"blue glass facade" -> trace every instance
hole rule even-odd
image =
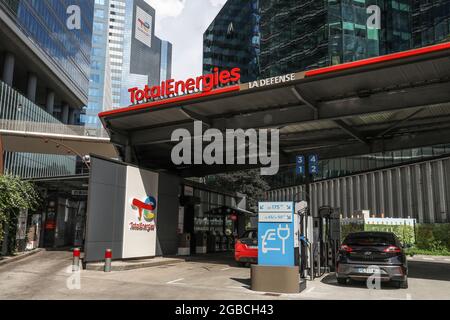
[[[73,81],[81,90],[87,94],[89,85],[90,57],[94,6],[94,0],[20,0],[0,0],[16,18],[18,25],[26,35],[30,37]],[[81,22],[80,29],[69,30],[67,26],[67,22],[72,12],[67,13],[68,8],[73,5],[77,5],[80,9]]]
[[[89,127],[102,127],[98,117],[99,112],[123,106],[130,105],[128,89],[132,87],[142,87],[147,84],[157,84],[162,79],[167,79],[171,77],[171,64],[172,46],[170,42],[164,41],[155,36],[154,32],[155,26],[155,11],[145,0],[95,0],[91,60],[91,67],[88,108],[82,122]],[[151,19],[151,31],[146,39],[150,43],[143,43],[136,34],[136,23],[140,19]]]
[[[82,122],[88,127],[96,128],[100,127],[100,123],[98,115],[103,109],[106,101],[111,101],[112,98],[106,96],[111,94],[110,90],[106,90],[110,87],[110,75],[108,66],[108,62],[109,57],[108,52],[108,33],[109,11],[109,0],[96,0],[94,7],[94,16],[92,36],[91,62],[90,79],[88,102],[86,113],[82,118]]]
[[[9,120],[19,123],[25,121],[33,125],[37,132],[48,132],[49,125],[62,128],[68,124],[77,125],[80,109],[87,101],[89,81],[93,18],[94,10],[94,0],[0,0],[0,10],[8,16],[4,21],[15,23],[17,28],[11,29],[16,40],[12,46],[7,42],[6,31],[1,34],[1,48],[2,54],[9,52],[14,58],[12,65],[12,80],[1,82],[0,117],[7,124]],[[4,169],[6,173],[28,178],[48,176],[70,175],[76,172],[76,157],[50,154],[20,153],[5,151],[3,155],[4,159]],[[26,52],[20,47],[22,35],[29,40],[24,42]],[[34,90],[29,81],[33,75],[35,79]]]

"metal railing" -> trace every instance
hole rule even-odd
[[[42,133],[72,136],[94,137],[97,138],[107,138],[109,137],[105,130],[102,128],[97,129],[93,128],[87,128],[83,126],[61,124],[55,123],[43,123],[32,121],[10,120],[0,119],[0,129],[4,130],[21,132]]]
[[[22,94],[0,80],[0,129],[14,131],[40,133],[47,133],[63,135],[78,136],[84,136],[102,138],[108,138],[107,132],[102,128],[89,128],[82,126],[64,124],[48,112],[25,97]]]

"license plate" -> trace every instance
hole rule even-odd
[[[259,247],[255,246],[249,246],[250,249],[256,249]]]
[[[359,268],[357,269],[358,273],[371,274],[377,273],[382,271],[381,270],[376,268]]]

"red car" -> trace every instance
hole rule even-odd
[[[258,246],[257,229],[248,229],[235,243],[235,261],[244,266],[248,263],[257,263],[258,253]]]

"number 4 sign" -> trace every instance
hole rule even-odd
[[[317,155],[309,155],[308,159],[309,163],[309,173],[312,175],[318,174],[319,172],[319,159]]]

